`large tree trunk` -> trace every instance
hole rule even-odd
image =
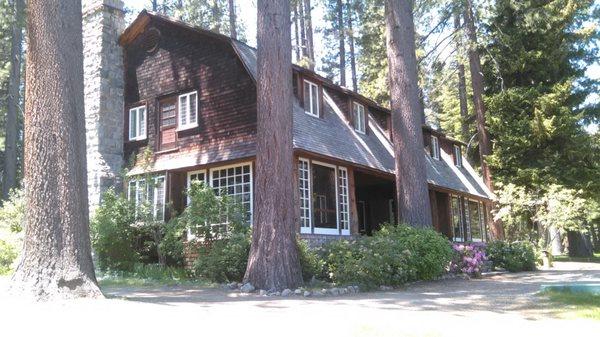
[[[309,56],[306,39],[306,26],[304,12],[304,0],[299,0],[298,6],[300,22],[300,33],[301,37],[300,42],[301,40],[300,45],[302,57],[304,57],[308,58]]]
[[[419,91],[417,87],[417,66],[415,50],[415,35],[412,2],[403,0],[386,0],[385,5],[387,52],[389,65],[389,78],[391,91],[392,134],[395,159],[396,177],[396,192],[400,221],[416,227],[432,227],[432,220],[426,173],[425,155],[419,103]]]
[[[353,26],[353,15],[352,17],[353,9],[351,6],[350,0],[347,0],[346,5],[347,5],[348,21],[348,28],[349,48],[351,69],[352,85],[353,91],[358,92],[357,75],[356,65],[355,44]]]
[[[304,10],[305,20],[306,42],[307,56],[309,60],[309,68],[314,71],[315,61],[314,48],[313,39],[312,16],[312,8],[310,0],[304,0]]]
[[[20,102],[21,66],[22,42],[22,23],[24,8],[24,4],[23,0],[15,0],[14,7],[15,18],[12,29],[11,42],[11,51],[10,58],[11,62],[10,75],[8,87],[7,109],[5,123],[5,144],[4,165],[2,191],[2,199],[7,199],[12,188],[16,187],[17,183],[16,174],[17,176],[17,153],[18,113]]]
[[[568,250],[569,256],[574,257],[593,257],[593,246],[589,236],[585,234],[580,231],[567,231],[568,246]]]
[[[466,85],[465,68],[462,62],[461,58],[463,47],[462,39],[458,38],[456,43],[457,47],[457,56],[456,60],[459,83],[458,81],[459,102],[461,119],[461,131],[464,141],[468,142],[471,136],[469,131],[469,127],[468,123],[469,119]],[[454,16],[454,26],[455,30],[459,30],[461,25],[460,20],[460,15],[458,11],[455,11]]]
[[[289,0],[258,0],[258,15],[257,42],[258,48],[257,103],[257,124],[256,193],[252,244],[246,272],[244,279],[260,289],[275,289],[294,288],[302,284],[302,277],[296,241],[297,216],[295,211],[298,206],[294,201],[295,186],[292,182],[294,175],[292,136],[292,83],[290,17]]]
[[[486,161],[492,150],[488,131],[486,125],[486,112],[483,97],[483,75],[481,67],[481,63],[477,45],[477,35],[475,27],[473,10],[472,9],[472,0],[465,0],[464,23],[466,27],[468,40],[468,53],[473,93],[473,100],[476,117],[477,134],[479,142],[479,150],[482,173],[484,181],[490,191],[494,193],[494,188],[492,178],[491,171]],[[502,239],[504,235],[503,227],[501,221],[497,220],[492,223],[492,236],[496,239]]]
[[[229,14],[230,30],[230,34],[231,38],[236,39],[237,39],[236,17],[235,5],[235,1],[234,0],[230,0],[228,1],[229,7]]]
[[[344,87],[346,86],[346,64],[345,41],[345,36],[344,17],[343,12],[344,14],[344,9],[342,0],[337,0],[337,11],[338,29],[339,51],[339,61],[340,81],[340,85]]]
[[[102,297],[96,282],[91,254],[89,228],[84,113],[82,23],[81,1],[49,0],[38,0],[28,2],[28,39],[25,118],[25,195],[27,202],[25,242],[21,260],[13,277],[12,289],[39,299],[53,298]]]

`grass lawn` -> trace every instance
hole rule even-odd
[[[551,303],[555,304],[559,312],[559,316],[566,319],[581,318],[600,320],[600,295],[596,295],[580,292],[557,291],[551,290],[542,292],[541,296],[547,298]]]
[[[585,262],[600,263],[600,253],[595,253],[593,257],[585,258],[570,257],[567,255],[558,255],[553,257],[554,261],[563,262]]]
[[[163,267],[156,265],[146,265],[140,264],[135,266],[132,271],[107,272],[97,271],[96,275],[98,282],[101,287],[128,286],[136,287],[141,286],[183,285],[190,285],[207,286],[212,285],[207,281],[198,279],[191,277],[182,267]]]

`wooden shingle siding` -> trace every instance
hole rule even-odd
[[[158,143],[159,107],[158,100],[193,91],[198,91],[198,127],[177,132],[177,143],[173,150],[181,152],[193,151],[204,147],[225,150],[232,145],[254,141],[256,132],[256,88],[253,81],[229,44],[214,38],[191,33],[186,30],[158,22],[149,24],[144,33],[125,48],[126,77],[125,82],[125,104],[127,109],[141,102],[147,104],[148,110],[147,141],[133,142],[125,142],[125,153],[128,157],[148,144],[153,152],[159,151]],[[160,40],[157,50],[149,52],[144,46],[145,41],[144,37],[154,26],[160,33]],[[128,120],[126,112],[124,122],[128,131]]]

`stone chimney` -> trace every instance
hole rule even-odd
[[[84,82],[88,180],[88,190],[90,209],[92,215],[99,204],[102,193],[112,186],[118,189],[122,189],[120,176],[123,165],[124,103],[123,95],[124,85],[123,52],[117,40],[125,28],[124,3],[120,0],[82,0],[83,22]]]

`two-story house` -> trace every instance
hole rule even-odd
[[[149,172],[155,182],[148,194],[154,206],[156,218],[163,219],[169,218],[168,203],[178,213],[187,205],[186,189],[194,179],[234,196],[244,205],[248,222],[252,223],[256,145],[256,49],[226,36],[193,27],[166,17],[143,11],[120,36],[124,71],[122,126],[123,140],[123,162],[133,162],[126,183],[127,193],[132,198],[142,198],[147,187],[143,179]],[[298,232],[305,238],[318,242],[336,237],[372,233],[381,223],[392,221],[396,215],[394,196],[394,162],[390,132],[390,111],[364,96],[335,84],[310,70],[293,65],[294,106],[293,111],[294,162],[297,175],[291,183],[296,187],[298,204]],[[424,125],[426,170],[435,229],[455,241],[475,241],[486,240],[489,207],[492,195],[462,154],[465,144]],[[150,165],[134,159],[148,149],[151,154]],[[193,238],[194,228],[188,231],[188,238]]]

